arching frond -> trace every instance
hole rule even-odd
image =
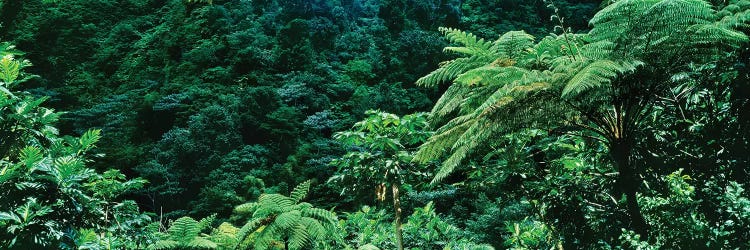
[[[149,246],[149,249],[154,249],[158,250],[165,249],[174,249],[178,247],[179,246],[179,242],[171,240],[160,240]]]
[[[306,197],[311,185],[311,180],[306,180],[308,181],[303,182],[294,188],[290,195],[290,197],[295,203],[299,202],[304,198]]]
[[[189,217],[183,217],[174,221],[170,227],[166,232],[170,235],[170,239],[179,242],[188,242],[200,234],[201,229],[199,226],[197,221]]]
[[[439,181],[451,174],[494,137],[517,131],[522,128],[535,128],[556,126],[574,122],[591,123],[595,126],[582,126],[606,138],[615,138],[611,133],[621,133],[626,125],[614,124],[605,117],[597,117],[615,105],[636,105],[635,109],[640,109],[662,90],[668,89],[670,72],[681,70],[690,64],[711,62],[730,49],[736,48],[749,39],[736,27],[747,27],[750,16],[750,1],[732,1],[718,12],[711,3],[703,0],[613,0],[589,21],[592,29],[586,34],[551,35],[534,44],[533,38],[522,32],[507,33],[495,42],[490,54],[477,53],[483,49],[459,49],[452,47],[448,51],[459,52],[463,57],[442,64],[439,69],[420,79],[417,83],[426,87],[449,81],[455,82],[438,101],[431,113],[432,124],[439,126],[434,135],[421,146],[414,159],[421,162],[444,160],[433,182]],[[451,29],[449,40],[466,45],[481,41],[474,36]],[[629,130],[637,121],[626,121]],[[646,76],[633,81],[631,75]],[[620,117],[616,119],[641,119]]]
[[[724,27],[733,28],[750,27],[750,1],[742,0],[735,3],[729,4],[716,13],[720,19],[719,24]]]
[[[584,67],[576,72],[565,85],[565,86],[562,92],[562,97],[567,98],[573,97],[587,90],[603,86],[609,84],[617,77],[625,73],[635,71],[636,67],[643,65],[643,63],[638,61],[623,61],[617,62],[609,60],[596,60],[590,62]]]
[[[433,107],[430,113],[430,118],[431,124],[442,124],[445,117],[452,113],[456,113],[459,109],[467,96],[471,94],[473,88],[459,84],[454,84],[449,87],[438,100]]]
[[[491,48],[493,47],[493,43],[485,40],[474,35],[468,32],[462,31],[458,29],[441,27],[439,30],[450,42],[458,43],[464,46],[460,47],[448,47],[444,48],[444,51],[454,52],[468,55],[472,56],[483,55],[491,55],[492,53]]]
[[[486,141],[496,135],[508,133],[528,128],[544,128],[558,122],[569,112],[562,103],[551,101],[551,94],[547,91],[551,85],[541,82],[511,87],[499,90],[490,97],[470,115],[470,120],[466,116],[467,121],[456,127],[456,131],[443,137],[424,144],[424,150],[435,150],[435,145],[428,145],[432,143],[443,146],[451,144],[450,148],[440,151],[432,151],[432,155],[424,151],[425,156],[438,156],[448,152],[448,157],[443,163],[433,179],[433,183],[438,182],[452,173],[463,163],[466,158],[474,153],[480,146],[485,145]],[[444,142],[438,139],[449,139]]]
[[[498,43],[486,41],[470,33],[456,29],[448,28],[440,28],[440,30],[449,41],[453,43],[457,43],[463,46],[452,46],[444,48],[444,51],[456,53],[462,55],[463,57],[447,61],[441,63],[440,68],[417,80],[416,84],[422,86],[435,86],[441,83],[453,80],[456,77],[470,69],[485,65],[490,62],[499,58]],[[523,36],[519,36],[514,39],[506,36],[507,41],[501,44],[509,46],[516,44],[523,40]]]
[[[498,40],[494,42],[495,49],[501,53],[504,57],[516,60],[524,53],[529,49],[534,46],[534,36],[529,34],[524,31],[509,31],[500,36]]]
[[[201,232],[206,228],[210,227],[210,223],[213,219],[213,217],[204,218],[200,222],[188,217],[183,217],[174,221],[167,230],[165,237],[149,246],[149,249],[179,249],[183,248],[198,249],[214,249],[219,246],[215,243],[208,238],[201,235]]]
[[[218,245],[212,241],[208,239],[204,238],[196,238],[192,240],[188,242],[187,242],[186,246],[192,249],[214,249],[218,247]]]
[[[467,70],[482,66],[488,62],[488,60],[480,57],[474,56],[473,57],[459,58],[441,63],[441,67],[436,70],[423,77],[419,78],[415,83],[420,86],[432,87],[445,82],[453,80],[456,77]]]

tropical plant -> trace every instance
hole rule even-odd
[[[201,234],[201,232],[211,227],[214,217],[208,217],[197,221],[189,217],[183,217],[174,221],[166,232],[159,235],[160,240],[149,246],[149,249],[215,249],[218,245],[209,239],[209,235]]]
[[[14,46],[7,43],[0,43],[0,89],[0,112],[2,112],[2,119],[0,119],[0,155],[5,156],[18,153],[20,149],[28,145],[39,144],[48,144],[52,138],[57,136],[57,129],[51,125],[58,120],[60,114],[49,108],[42,107],[41,104],[49,98],[45,97],[35,97],[29,93],[17,91],[18,86],[36,76],[27,74],[22,70],[32,65],[29,61],[16,59],[16,57],[24,54],[16,50]]]
[[[338,229],[337,217],[335,213],[314,207],[309,203],[300,201],[307,196],[312,182],[308,180],[295,187],[289,196],[278,194],[262,194],[257,201],[240,205],[235,208],[235,215],[249,219],[236,234],[239,249],[256,249],[260,250],[273,249],[300,249],[313,246],[317,243],[337,235]]]
[[[530,127],[547,129],[557,133],[570,133],[604,142],[608,148],[612,163],[619,172],[616,188],[625,196],[627,211],[631,219],[630,228],[647,237],[649,227],[642,216],[637,197],[642,169],[637,163],[640,152],[636,142],[646,133],[646,125],[655,118],[649,116],[651,110],[662,102],[659,98],[676,86],[671,76],[686,70],[689,65],[711,62],[746,41],[748,37],[734,28],[747,24],[749,13],[747,5],[733,5],[719,9],[704,0],[622,0],[613,2],[597,13],[590,22],[593,29],[585,34],[571,34],[560,18],[561,35],[551,35],[534,44],[532,37],[522,32],[508,32],[494,42],[488,42],[460,30],[442,29],[448,39],[463,46],[447,47],[446,51],[458,53],[463,57],[442,63],[439,69],[417,81],[421,85],[432,86],[448,80],[454,82],[432,109],[433,122],[440,128],[420,149],[416,156],[417,161],[424,162],[446,158],[434,181],[440,181],[452,173],[470,155],[480,153],[483,144],[495,136],[509,133]]]
[[[18,54],[10,45],[4,44],[0,47],[0,81],[0,136],[2,140],[2,149],[0,157],[0,202],[0,244],[8,248],[17,249],[61,247],[75,245],[71,237],[63,237],[84,228],[91,228],[101,235],[117,233],[125,240],[128,234],[135,230],[135,225],[150,220],[148,216],[141,214],[133,202],[122,200],[121,196],[146,184],[142,179],[127,180],[118,170],[111,170],[102,175],[86,166],[87,156],[101,138],[99,130],[89,130],[79,137],[58,137],[56,128],[52,126],[60,114],[41,105],[47,98],[36,98],[27,92],[16,91],[16,87],[31,77],[21,71],[30,64],[26,61],[13,58]],[[130,240],[137,243],[140,239],[131,236]]]
[[[389,188],[391,189],[395,216],[396,241],[398,249],[403,250],[403,238],[401,216],[400,190],[407,172],[414,167],[411,163],[414,147],[425,140],[430,134],[426,129],[427,125],[426,114],[420,113],[400,117],[386,112],[370,110],[366,112],[367,117],[363,120],[356,123],[350,131],[337,132],[333,137],[353,150],[338,159],[333,160],[331,164],[338,167],[339,174],[330,179],[345,182],[352,178],[355,184],[350,186],[358,191],[375,189],[376,200],[384,201]],[[343,194],[351,188],[344,188]]]

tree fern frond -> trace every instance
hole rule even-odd
[[[453,146],[455,142],[467,129],[473,125],[476,121],[471,118],[475,117],[471,114],[467,114],[453,119],[447,124],[441,127],[428,141],[421,145],[414,157],[414,160],[421,163],[425,163],[438,159],[449,151]]]
[[[281,230],[285,230],[285,231],[291,228],[295,225],[298,224],[299,221],[302,217],[301,211],[295,210],[291,210],[293,211],[286,212],[281,214],[276,217],[273,223],[274,226],[275,224],[275,228],[277,228]]]
[[[297,224],[295,228],[293,228],[289,234],[289,245],[290,249],[301,249],[305,246],[315,241],[320,240],[324,238],[328,235],[327,231],[320,222],[314,219],[308,218],[302,218],[299,224]]]
[[[750,1],[744,1],[743,0],[744,4],[730,4],[721,9],[717,14],[720,19],[719,24],[725,27],[731,28],[748,27],[750,26]]]
[[[458,76],[455,80],[457,83],[461,83],[467,85],[477,85],[475,84],[486,85],[496,83],[509,83],[520,80],[529,72],[527,70],[519,67],[500,67],[493,65],[485,66],[470,70]]]
[[[581,46],[581,53],[583,57],[592,60],[597,60],[604,59],[609,57],[611,52],[615,49],[615,43],[608,40],[604,40],[600,41],[597,41],[585,44]]]
[[[460,74],[470,69],[482,66],[498,58],[498,53],[496,43],[486,41],[470,33],[456,29],[450,28],[440,28],[440,30],[449,41],[463,45],[462,47],[453,46],[444,48],[444,52],[452,52],[460,54],[464,56],[456,59],[443,62],[438,69],[423,77],[417,80],[416,84],[422,86],[435,86],[441,83],[452,80]],[[523,39],[516,38],[515,43]]]
[[[249,235],[256,231],[261,227],[263,226],[263,221],[267,218],[254,218],[243,225],[239,230],[236,235],[239,242],[243,242]]]
[[[218,247],[219,246],[215,243],[207,239],[203,238],[195,238],[187,243],[186,246],[187,246],[193,249],[214,249]]]
[[[253,214],[251,218],[237,232],[236,240],[240,247],[252,244],[254,249],[268,249],[276,245],[288,244],[293,249],[300,249],[310,245],[314,240],[332,234],[328,231],[319,231],[323,227],[321,223],[328,225],[337,225],[337,219],[335,214],[325,210],[314,208],[311,204],[298,201],[306,196],[312,181],[307,181],[300,184],[291,192],[290,197],[279,194],[264,194],[259,197],[257,202],[244,204],[235,208],[236,212],[241,211],[243,215]],[[310,220],[316,223],[310,224]]]
[[[431,124],[440,124],[444,119],[444,117],[457,111],[458,111],[467,95],[471,93],[471,88],[460,84],[453,84],[448,88],[438,100],[430,112],[430,116]]]
[[[742,43],[748,41],[747,35],[743,33],[727,27],[723,27],[712,23],[710,24],[700,24],[691,26],[688,30],[688,32],[693,34],[697,38],[695,42],[697,44],[726,44],[734,47],[738,47]]]
[[[464,116],[465,122],[460,126],[463,130],[456,130],[460,133],[448,134],[444,137],[435,139],[432,143],[443,146],[452,143],[450,150],[450,155],[443,163],[431,183],[437,183],[449,175],[478,147],[486,140],[497,134],[505,133],[519,129],[528,125],[519,120],[535,120],[541,110],[532,106],[537,103],[525,99],[538,100],[529,97],[536,97],[536,93],[547,89],[551,86],[543,81],[522,85],[507,85],[494,93],[470,115]],[[426,155],[438,156],[447,151],[438,151],[432,146],[426,146],[425,150],[430,149],[434,151],[422,153]]]
[[[508,58],[517,60],[521,55],[534,46],[534,36],[529,34],[524,31],[509,31],[500,36],[500,38],[494,42],[495,49],[501,53],[504,56]]]
[[[455,43],[459,43],[465,47],[447,47],[443,50],[447,51],[451,51],[465,54],[470,55],[474,55],[489,54],[492,47],[493,43],[480,38],[468,32],[462,31],[458,29],[441,27],[440,26],[439,30],[449,41]]]
[[[302,210],[302,214],[304,217],[308,217],[316,219],[320,221],[326,221],[332,223],[337,223],[337,219],[336,214],[327,210],[316,208],[309,208],[307,209]]]
[[[295,203],[299,202],[306,197],[311,185],[311,180],[307,180],[307,181],[301,183],[293,189],[293,190],[290,195],[290,197],[293,201]]]
[[[597,60],[591,62],[580,70],[576,72],[566,84],[562,92],[562,96],[565,98],[570,98],[587,90],[609,84],[617,77],[627,72],[635,71],[636,68],[644,63],[637,61],[630,62],[626,61],[621,62],[617,62],[609,60]]]
[[[252,203],[247,203],[239,205],[234,208],[234,212],[235,214],[246,215],[254,213],[257,208],[259,204],[255,202],[250,202]]]
[[[277,239],[277,234],[278,230],[274,224],[270,224],[262,229],[257,235],[255,239],[254,245],[254,249],[261,250],[266,250],[270,248],[274,243]]]
[[[199,222],[189,217],[183,217],[174,221],[170,227],[166,232],[170,235],[170,239],[179,242],[188,242],[200,234],[201,228],[199,228]]]
[[[490,60],[474,56],[473,57],[459,58],[441,63],[440,68],[420,78],[415,83],[420,86],[430,87],[435,86],[441,83],[453,80],[455,77],[468,70],[486,64]]]
[[[310,234],[305,226],[301,224],[297,224],[296,227],[291,230],[289,238],[289,248],[294,250],[301,249],[312,241]]]
[[[256,211],[257,214],[260,211],[264,213],[269,212],[275,212],[282,211],[282,209],[293,206],[295,203],[292,199],[283,195],[277,194],[262,194],[258,199],[259,207]]]
[[[609,5],[595,14],[590,21],[590,26],[595,27],[589,32],[589,36],[595,41],[600,41],[605,40],[616,41],[621,36],[630,32],[633,28],[633,24],[638,20],[642,20],[642,14],[646,12],[649,8],[662,0],[620,0]]]
[[[150,249],[158,250],[165,249],[173,249],[178,247],[179,246],[179,242],[171,240],[160,240],[156,242],[148,247]]]

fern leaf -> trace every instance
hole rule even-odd
[[[195,237],[199,235],[201,229],[199,227],[198,221],[195,220],[189,217],[183,217],[174,221],[170,227],[167,232],[172,240],[179,242],[189,242]]]
[[[263,227],[262,222],[267,218],[254,218],[243,225],[236,234],[237,236],[238,241],[242,242],[252,233],[258,230],[262,225]]]
[[[273,225],[280,230],[282,230],[286,231],[293,227],[293,226],[297,224],[302,217],[301,211],[295,210],[278,215],[275,219]]]
[[[217,244],[207,239],[198,237],[192,240],[186,244],[188,247],[195,249],[215,249],[219,246]]]
[[[171,240],[160,240],[149,246],[149,249],[159,250],[164,249],[174,249],[178,247],[179,246],[179,242]]]
[[[454,79],[459,75],[470,69],[482,66],[490,61],[475,56],[473,57],[459,58],[442,63],[440,67],[436,70],[423,77],[419,78],[415,83],[420,86],[431,87]]]
[[[302,214],[303,216],[312,218],[316,219],[320,221],[324,221],[332,224],[336,224],[337,220],[335,213],[323,209],[315,208],[310,208],[302,210]]]
[[[458,43],[464,45],[464,47],[469,49],[467,54],[470,55],[484,54],[488,54],[493,44],[492,42],[488,42],[483,39],[478,38],[477,36],[471,33],[459,30],[459,29],[441,27],[439,30],[450,42]],[[454,47],[446,47],[449,48],[456,48]]]
[[[570,98],[587,90],[603,86],[612,82],[617,77],[626,72],[634,71],[636,67],[642,65],[642,62],[635,61],[631,62],[617,62],[609,60],[597,60],[590,63],[579,71],[575,73],[565,86],[562,92],[562,96],[566,98]]]
[[[289,237],[289,248],[293,250],[300,249],[307,245],[312,241],[311,236],[304,224],[297,224],[295,228],[291,230]]]
[[[311,180],[307,180],[307,181],[301,183],[291,192],[290,197],[294,202],[295,203],[299,202],[306,197],[311,185]]]
[[[494,42],[494,46],[504,57],[514,59],[518,59],[521,55],[534,46],[534,37],[524,31],[510,31],[503,34],[498,40]]]

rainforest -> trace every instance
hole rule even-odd
[[[27,0],[0,0],[0,249],[147,249],[366,250],[612,249],[750,249],[750,0]]]

